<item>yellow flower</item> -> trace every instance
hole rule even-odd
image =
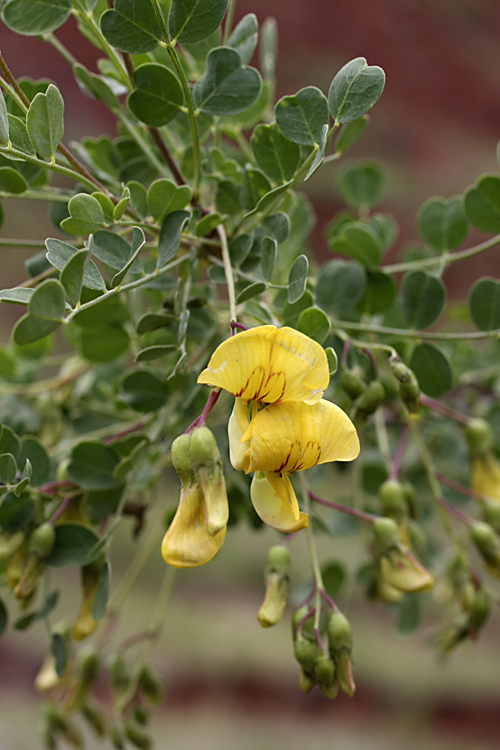
[[[219,550],[224,540],[226,533],[226,525],[216,533],[211,535],[207,529],[205,497],[203,491],[199,485],[194,484],[183,487],[179,504],[174,518],[162,542],[162,555],[166,563],[178,568],[188,568],[198,566],[209,562]]]
[[[308,405],[319,402],[329,382],[329,369],[326,355],[322,346],[305,335],[289,327],[279,328],[269,325],[254,328],[236,335],[222,343],[213,354],[206,369],[199,375],[198,382],[221,388],[244,400],[271,403],[283,401],[302,401]]]
[[[402,543],[400,546],[392,548],[384,555],[380,556],[380,568],[381,574],[385,582],[394,588],[407,593],[421,593],[429,591],[433,588],[435,580],[433,574],[418,561],[410,551]]]
[[[300,512],[296,496],[289,475],[296,471],[308,469],[318,464],[339,460],[348,461],[355,459],[359,453],[359,440],[354,426],[346,414],[337,406],[323,399],[311,406],[301,402],[274,403],[254,413],[250,421],[248,405],[241,399],[236,399],[235,407],[229,422],[230,457],[233,467],[246,473],[257,472],[251,486],[251,498],[257,513],[271,527],[287,533],[308,527],[308,515]]]
[[[474,490],[494,499],[500,500],[500,465],[491,452],[489,451],[483,454],[475,455],[471,457],[471,485]]]

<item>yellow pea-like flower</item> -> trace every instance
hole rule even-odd
[[[381,574],[386,583],[398,590],[408,593],[421,593],[429,591],[434,587],[435,580],[433,574],[415,558],[415,557],[403,544],[390,550],[380,558],[380,568]]]
[[[314,404],[320,401],[330,379],[327,357],[322,346],[305,335],[289,327],[277,328],[271,325],[256,327],[238,334],[222,343],[215,351],[206,368],[199,376],[198,382],[221,388],[244,400],[271,403],[286,401],[301,401],[307,404]]]
[[[359,453],[359,440],[354,426],[348,416],[337,406],[325,400],[313,405],[308,405],[301,402],[289,402],[272,404],[254,414],[250,421],[248,406],[242,399],[236,399],[235,407],[229,422],[229,437],[232,466],[247,473],[256,472],[251,488],[251,497],[256,511],[265,523],[278,530],[288,533],[308,527],[308,515],[300,512],[297,499],[289,475],[296,471],[308,469],[318,464],[337,460],[348,461],[355,459]]]
[[[489,451],[485,453],[476,455],[471,458],[471,485],[473,489],[491,498],[500,500],[500,465],[491,452]]]

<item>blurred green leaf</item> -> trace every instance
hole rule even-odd
[[[384,187],[384,177],[382,169],[376,162],[366,160],[347,165],[341,172],[339,176],[339,186],[342,196],[347,204],[355,208],[368,209],[380,200]]]
[[[446,289],[440,278],[424,271],[416,271],[406,275],[403,279],[401,303],[404,317],[408,326],[414,329],[425,329],[438,320],[442,313],[446,303]]]
[[[102,442],[81,442],[73,448],[67,470],[69,478],[76,483],[90,490],[98,490],[114,487],[117,483],[113,476],[113,471],[119,460],[114,451]]]
[[[475,186],[468,189],[464,195],[463,204],[465,215],[472,225],[488,233],[500,233],[500,177],[496,175],[486,175],[479,179]]]
[[[84,235],[95,232],[101,228],[105,222],[105,218],[103,210],[98,200],[94,197],[85,193],[79,193],[69,200],[68,207],[70,217],[61,221],[61,228],[68,233],[78,235]]]
[[[164,405],[168,396],[168,389],[165,378],[163,378],[151,371],[145,370],[136,370],[127,374],[121,381],[119,397],[120,401],[135,410],[142,413],[146,413],[157,410]]]
[[[21,318],[16,324],[13,331],[13,340],[20,346],[32,343],[47,336],[54,331],[61,325],[65,311],[64,290],[59,281],[48,279],[36,288],[30,299],[28,306],[28,313]]]
[[[0,191],[15,194],[21,194],[28,190],[28,184],[22,175],[14,169],[10,167],[0,167]]]
[[[469,303],[471,318],[478,329],[486,331],[496,330],[500,328],[500,282],[492,278],[481,278],[475,283],[470,292]]]
[[[432,248],[438,251],[452,250],[458,247],[466,238],[469,231],[469,224],[463,213],[462,199],[459,195],[447,200],[439,198],[429,198],[421,207],[417,216],[419,230],[425,242]]]
[[[290,270],[288,280],[288,303],[291,304],[298,302],[303,295],[306,289],[307,277],[309,266],[309,261],[305,255],[300,255],[293,264]]]
[[[298,144],[290,140],[283,135],[275,123],[268,125],[261,124],[256,127],[251,138],[251,147],[259,167],[275,182],[282,183],[292,180],[300,161],[300,148]]]
[[[237,51],[243,64],[248,64],[250,61],[256,48],[258,39],[258,23],[257,16],[253,13],[249,13],[240,20],[231,33],[228,40],[227,45]]]
[[[157,268],[161,268],[176,257],[179,248],[181,235],[191,215],[189,211],[183,210],[177,210],[167,215],[163,221],[160,231],[158,243]]]
[[[220,26],[228,6],[228,0],[172,0],[168,17],[168,31],[171,39],[182,44],[188,44],[197,42],[211,35]]]
[[[374,105],[381,95],[385,84],[385,73],[379,66],[368,66],[365,58],[360,57],[352,60],[339,71],[332,81],[328,94],[328,105],[332,118],[338,123],[343,124],[355,121],[363,115]]]
[[[221,47],[211,50],[208,56],[205,71],[193,88],[193,98],[196,107],[206,113],[220,116],[236,114],[247,109],[256,102],[260,94],[262,82],[258,71],[253,68],[243,65],[237,52],[229,47]]]
[[[171,181],[165,178],[161,178],[152,183],[147,193],[147,205],[149,212],[158,223],[161,223],[168,214],[178,210],[184,209],[186,205],[190,202],[192,194],[191,188],[186,185],[177,186]]]
[[[19,34],[30,36],[36,36],[49,33],[63,25],[70,15],[72,9],[71,0],[11,0],[11,2],[3,3],[2,12],[2,18],[5,24],[13,31]]]
[[[422,343],[417,345],[413,351],[409,365],[415,374],[419,383],[421,389],[424,393],[433,398],[440,398],[452,388],[453,378],[451,363],[449,358],[445,351],[434,344],[426,343]]]
[[[322,136],[324,124],[328,124],[328,103],[323,93],[317,87],[307,87],[299,91],[296,95],[284,97],[277,102],[275,109],[276,123],[285,137],[294,142],[303,145],[319,145]]]
[[[101,17],[100,23],[102,32],[107,41],[114,47],[122,52],[134,54],[143,54],[154,50],[162,38],[162,31],[151,2],[137,2],[137,0],[115,0],[114,9],[105,11]]]
[[[365,291],[361,303],[361,308],[366,315],[374,315],[383,312],[391,306],[397,295],[397,288],[396,283],[393,277],[380,271],[367,271],[367,281]]]
[[[330,330],[330,321],[324,312],[318,308],[312,307],[303,311],[300,315],[297,324],[297,330],[305,334],[314,340],[321,344],[326,340]]]
[[[103,553],[100,549],[93,553],[91,552],[99,541],[99,537],[91,528],[80,523],[59,523],[54,527],[55,535],[55,540],[49,563],[53,567],[82,566],[91,563]]]
[[[165,66],[155,63],[146,63],[135,69],[133,78],[136,89],[129,96],[127,103],[130,110],[140,121],[151,127],[160,127],[172,121],[179,113],[181,108],[184,104],[184,96],[180,83],[174,74]]]
[[[334,317],[341,317],[358,303],[365,291],[367,280],[367,274],[364,268],[359,263],[339,260],[334,260],[325,265],[319,273],[316,291],[316,301],[321,308]]]
[[[277,257],[277,242],[275,239],[268,237],[264,237],[261,244],[261,267],[264,280],[270,282],[272,279]]]

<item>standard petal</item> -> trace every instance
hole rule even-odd
[[[288,490],[283,479],[277,476],[273,487],[263,473],[256,473],[252,481],[250,493],[255,510],[261,519],[272,528],[285,533],[295,532],[308,527],[309,519],[307,514],[300,512],[299,517],[295,518],[288,496]],[[274,487],[281,481],[283,492],[278,493]]]
[[[421,593],[429,591],[433,588],[435,580],[433,574],[419,562],[409,550],[402,548],[394,548],[387,556],[385,555],[380,558],[380,567],[381,575],[387,583],[395,588],[408,593]]]
[[[472,459],[471,480],[471,485],[473,489],[491,498],[500,500],[500,465],[491,453],[485,453],[487,454],[474,456]]]
[[[205,527],[205,505],[203,493],[199,486],[194,485],[182,490],[180,502],[175,516],[163,539],[161,552],[166,563],[178,568],[188,568],[203,565],[212,559],[219,550],[224,540],[226,532],[225,527],[212,536]]]
[[[326,354],[322,346],[305,335],[291,328],[285,327],[278,329],[273,326],[260,326],[238,334],[222,343],[215,351],[207,367],[199,376],[198,382],[220,387],[243,399],[274,403],[280,401],[303,401],[310,404],[319,401],[329,382],[330,377]]]
[[[249,461],[247,473],[258,470],[266,472],[288,473],[309,468],[317,464],[338,460],[349,461],[358,457],[360,447],[356,429],[349,418],[342,409],[323,399],[317,404],[309,405],[299,402],[289,402],[270,405],[258,412],[243,435],[241,440],[249,442]]]

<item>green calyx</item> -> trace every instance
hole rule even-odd
[[[491,427],[485,419],[475,418],[469,421],[465,428],[465,435],[471,455],[480,455],[485,453],[491,449],[493,438]]]
[[[330,652],[331,654],[345,649],[350,651],[352,647],[352,634],[350,624],[347,618],[340,612],[333,612],[327,626],[328,639]]]
[[[383,518],[378,518],[372,525],[372,530],[376,540],[379,549],[382,554],[395,547],[398,547],[401,541],[399,528],[396,523],[392,518],[385,517]]]

